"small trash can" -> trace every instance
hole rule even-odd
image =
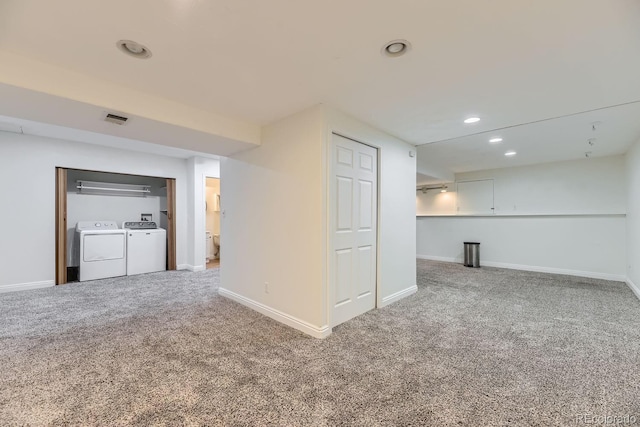
[[[464,242],[464,266],[478,268],[480,267],[480,248],[479,250],[480,242]]]

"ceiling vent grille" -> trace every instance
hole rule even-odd
[[[107,113],[105,117],[105,121],[118,125],[124,125],[128,122],[129,118],[127,117],[111,113]]]

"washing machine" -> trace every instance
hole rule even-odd
[[[156,223],[151,221],[142,221],[140,222],[124,222],[122,227],[126,232],[127,260],[126,275],[132,275],[162,271],[166,271],[166,231],[158,227]]]
[[[122,276],[126,275],[127,269],[127,247],[126,230],[119,229],[115,221],[79,221],[76,226],[76,233],[79,261],[79,281],[83,281]]]

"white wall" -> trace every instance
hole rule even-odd
[[[421,191],[416,191],[416,212],[420,215],[456,215],[456,188],[455,183],[448,183],[448,191],[444,193],[437,189],[429,190],[425,193]]]
[[[631,149],[626,156],[627,208],[627,264],[626,268],[629,283],[635,291],[639,299],[640,297],[640,140]]]
[[[623,280],[626,256],[625,241],[625,216],[573,216],[481,217],[458,216],[454,217],[419,217],[417,221],[417,257],[462,263],[463,256],[463,241],[480,242],[481,265],[560,273],[617,280]]]
[[[624,156],[611,156],[613,157],[594,158],[560,162],[529,166],[456,174],[456,181],[462,181],[486,179],[494,179],[495,214],[622,214],[626,212],[626,191],[624,171],[625,169]]]
[[[324,120],[321,108],[313,108],[265,127],[261,147],[221,160],[221,199],[222,205],[221,234],[221,293],[292,326],[311,334],[321,335],[325,327],[323,281],[323,189],[322,156]],[[267,294],[264,282],[269,282]]]
[[[206,212],[205,208],[206,194],[206,177],[220,177],[220,161],[201,157],[192,157],[187,160],[187,169],[188,191],[187,199],[188,205],[188,213],[187,228],[189,236],[194,236],[193,240],[188,247],[188,251],[190,263],[182,266],[182,267],[192,271],[201,271],[206,269],[206,245],[205,241],[206,231]]]
[[[334,132],[379,149],[379,192],[378,243],[379,247],[378,270],[378,307],[382,307],[416,291],[416,238],[415,217],[416,213],[415,196],[416,168],[416,158],[409,155],[409,151],[415,151],[415,147],[336,110],[325,107],[328,125],[327,135]],[[327,136],[324,140],[325,165],[328,158],[330,140]],[[328,224],[326,214],[323,221]],[[323,182],[327,183],[326,174]]]
[[[186,250],[189,238],[186,227],[187,200],[186,160],[127,151],[86,144],[4,132],[0,132],[0,193],[3,197],[3,207],[0,211],[0,221],[3,225],[3,235],[0,243],[0,287],[14,289],[50,285],[54,283],[55,275],[55,166],[61,167],[171,178],[175,178],[177,189],[176,211],[177,227],[176,231],[177,259],[179,264],[187,264]]]
[[[622,214],[626,212],[625,160],[623,156],[609,157],[560,162],[529,166],[456,174],[456,182],[490,179],[494,180],[495,215],[577,214]],[[455,184],[448,184],[449,193],[440,193],[436,190],[431,190],[426,194],[416,192],[417,215],[448,214],[456,214]]]
[[[408,156],[414,147],[332,109],[320,105],[263,128],[263,146],[223,160],[221,186],[223,211],[221,237],[224,258],[221,264],[221,293],[291,326],[317,337],[326,336],[330,331],[327,260],[328,242],[328,155],[332,131],[379,148],[379,185],[380,201],[379,222],[378,305],[383,306],[416,291],[415,230],[415,214],[414,189],[416,170],[415,158]]]
[[[481,241],[481,264],[599,277],[621,280],[625,277],[626,241],[625,233],[626,195],[624,156],[606,157],[531,166],[483,171],[455,175],[457,180],[494,179],[495,216],[485,217],[461,216],[439,217],[426,216],[417,218],[417,252],[420,257],[461,262],[463,241]],[[418,199],[418,206],[425,206]]]

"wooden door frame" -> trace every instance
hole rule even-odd
[[[120,174],[116,172],[98,171],[72,168],[56,167],[55,179],[55,284],[58,285],[66,284],[68,279],[67,274],[67,205],[67,173],[69,169],[103,173]],[[166,178],[167,204],[167,270],[177,270],[176,255],[176,221],[175,217],[176,207],[176,178]],[[122,174],[123,175],[136,175],[134,174]]]
[[[56,167],[55,176],[56,176],[55,187],[55,219],[56,223],[55,230],[55,284],[59,285],[67,283],[67,168]]]
[[[176,251],[176,224],[175,220],[176,202],[176,180],[172,178],[166,178],[167,207],[167,270],[177,270]]]

